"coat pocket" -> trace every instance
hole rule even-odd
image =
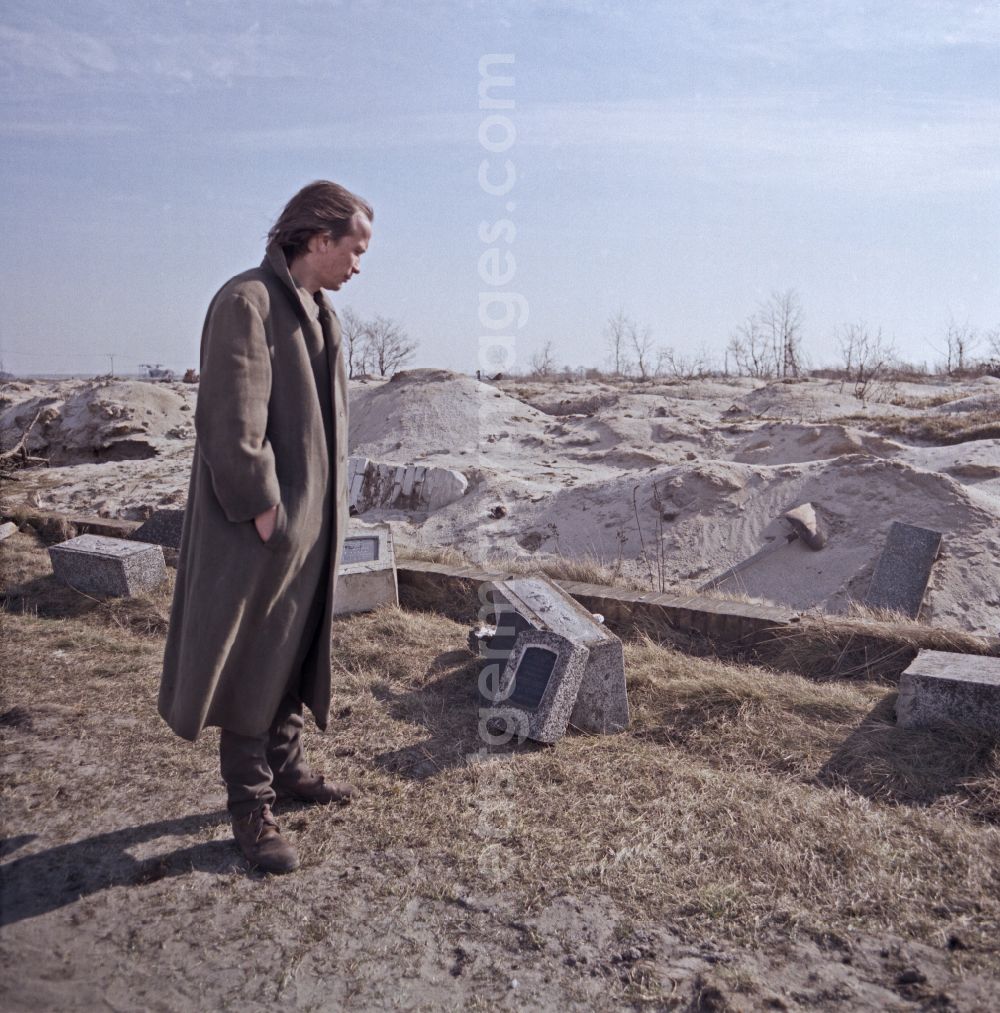
[[[270,537],[266,542],[260,541],[264,547],[272,550],[281,546],[287,541],[288,518],[286,504],[288,500],[287,492],[283,486],[279,486],[280,492],[280,498],[277,508],[274,528]]]

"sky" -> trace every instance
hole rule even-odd
[[[1000,4],[938,0],[679,0],[661,3],[608,0],[512,0],[414,3],[349,0],[146,2],[139,0],[34,0],[0,12],[0,259],[0,359],[12,373],[100,372],[136,372],[143,363],[196,367],[202,322],[210,297],[229,277],[260,262],[268,229],[291,194],[315,178],[333,179],[366,198],[375,208],[374,235],[360,275],[331,297],[335,307],[395,319],[419,345],[413,364],[473,372],[497,341],[508,350],[507,367],[526,366],[548,341],[560,366],[606,365],[606,321],[621,310],[682,356],[702,349],[719,360],[734,329],[773,291],[795,290],[804,311],[803,348],[813,365],[837,362],[840,329],[857,321],[881,330],[905,360],[939,362],[949,321],[985,332],[1000,326]]]

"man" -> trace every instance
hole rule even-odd
[[[264,262],[225,284],[210,304],[202,336],[200,389],[195,417],[196,443],[159,699],[160,713],[178,735],[193,741],[205,726],[220,726],[220,761],[236,843],[251,863],[268,872],[292,871],[299,863],[294,848],[282,836],[270,809],[276,798],[293,797],[315,803],[348,802],[354,790],[349,784],[329,783],[309,769],[302,751],[303,703],[310,708],[320,729],[325,729],[329,716],[331,623],[337,571],[347,522],[347,383],[338,322],[321,289],[337,290],[356,274],[371,236],[372,208],[338,184],[322,181],[308,185],[290,200],[271,230]]]

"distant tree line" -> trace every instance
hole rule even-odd
[[[547,340],[529,359],[529,373],[540,378],[607,376],[645,381],[655,378],[688,379],[709,376],[745,376],[763,379],[795,378],[809,372],[830,376],[852,386],[856,397],[865,398],[885,394],[885,385],[896,379],[929,375],[928,367],[902,362],[893,343],[879,327],[860,321],[842,325],[834,335],[840,358],[831,368],[810,371],[803,352],[804,312],[800,297],[794,289],[772,292],[731,333],[721,362],[705,348],[682,350],[655,341],[651,328],[628,315],[622,307],[605,322],[603,334],[607,353],[606,370],[588,369],[575,370],[558,364],[553,341]],[[952,320],[944,333],[942,345],[930,344],[941,357],[934,371],[951,376],[987,372],[1000,376],[1000,327],[984,332]]]

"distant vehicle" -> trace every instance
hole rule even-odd
[[[162,364],[140,364],[140,367],[147,370],[147,377],[153,380],[168,381],[173,381],[175,373],[171,370],[162,366]]]

